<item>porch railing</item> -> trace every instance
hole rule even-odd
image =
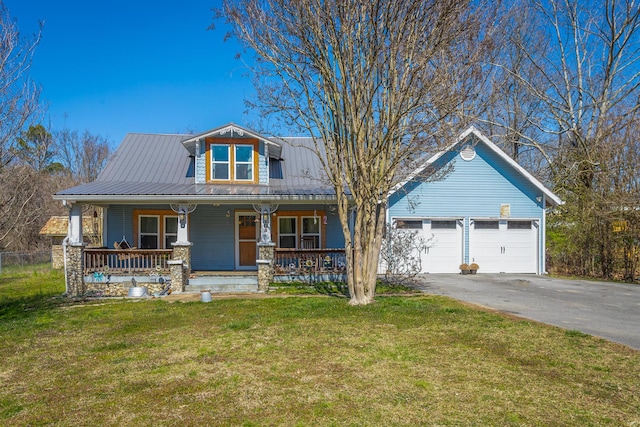
[[[169,273],[169,268],[167,263],[172,257],[172,249],[128,249],[124,250],[88,248],[84,250],[84,275],[95,273],[116,274],[122,274],[131,275],[137,273],[147,274],[152,273],[165,274]]]
[[[344,249],[281,249],[279,248],[275,250],[274,259],[274,274],[278,275],[291,274],[307,274],[312,273],[316,274],[331,273],[342,273],[346,272],[346,258]]]

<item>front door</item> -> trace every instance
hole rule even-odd
[[[257,244],[259,233],[259,222],[257,213],[236,213],[236,269],[243,270],[257,269],[256,261],[257,257]]]

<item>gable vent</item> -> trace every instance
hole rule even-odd
[[[476,154],[475,148],[470,145],[468,145],[462,149],[460,153],[461,158],[466,161],[470,161],[474,159]]]

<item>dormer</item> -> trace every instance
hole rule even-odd
[[[185,147],[194,158],[195,172],[195,183],[200,184],[269,185],[269,177],[270,159],[279,159],[282,151],[281,145],[252,131],[233,124],[229,124],[192,137],[182,142]]]

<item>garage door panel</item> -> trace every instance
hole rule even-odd
[[[457,272],[462,256],[462,235],[460,227],[456,225],[456,229],[433,229],[427,221],[427,226],[425,232],[429,237],[433,236],[425,253],[422,258],[422,273],[446,273]]]
[[[478,263],[481,272],[494,273],[537,273],[537,230],[533,221],[525,220],[502,220],[498,221],[479,220],[472,222],[469,235],[469,241],[470,261]]]

